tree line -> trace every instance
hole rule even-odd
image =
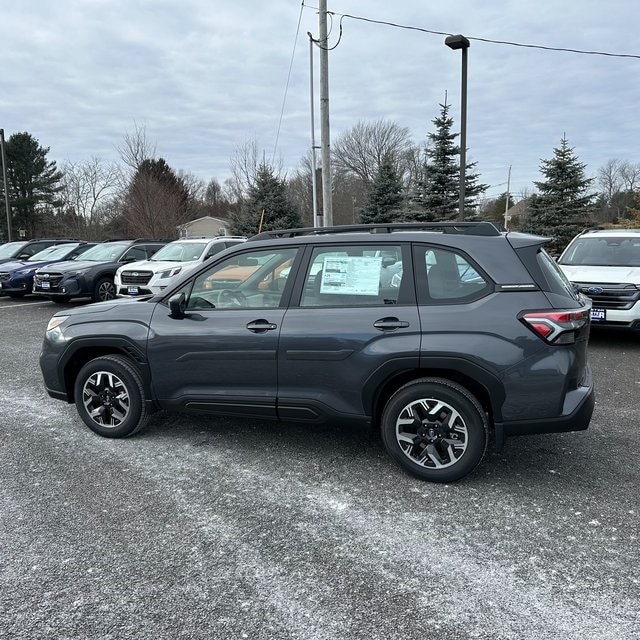
[[[27,132],[14,133],[6,141],[7,179],[13,237],[66,237],[90,240],[131,237],[171,240],[177,237],[179,225],[206,215],[227,219],[233,234],[252,235],[259,231],[313,225],[312,164],[310,156],[303,157],[298,168],[288,177],[280,166],[261,157],[255,140],[238,146],[230,162],[230,176],[222,185],[214,177],[207,183],[191,174],[171,168],[147,138],[145,128],[136,127],[134,133],[126,133],[118,149],[121,162],[109,163],[95,157],[80,163],[65,162],[60,166],[48,157],[50,150]],[[335,224],[455,220],[459,213],[460,150],[446,99],[423,144],[415,145],[407,129],[389,121],[360,122],[336,139],[332,151],[333,207]],[[559,251],[575,233],[595,224],[614,223],[640,227],[640,165],[613,159],[598,171],[597,178],[587,177],[586,170],[563,135],[551,158],[540,162],[541,177],[532,194],[522,194],[519,202],[507,192],[494,199],[484,198],[488,185],[482,183],[474,162],[467,164],[464,209],[465,219],[490,219],[502,223],[508,210],[513,212],[509,227],[552,237],[552,249]],[[0,241],[8,238],[5,219],[0,222]]]

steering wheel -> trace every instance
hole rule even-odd
[[[217,296],[217,302],[221,305],[231,307],[241,307],[246,306],[246,297],[242,291],[231,289],[222,289]]]

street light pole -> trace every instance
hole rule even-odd
[[[470,45],[470,41],[461,34],[448,36],[445,40],[445,45],[454,50],[462,49],[461,92],[461,124],[460,147],[460,173],[459,196],[459,219],[464,220],[466,173],[466,145],[467,111],[467,51]]]
[[[8,186],[6,164],[4,129],[0,129],[0,146],[1,158],[3,173],[3,184],[5,204],[7,224],[7,239],[9,243],[12,239],[11,220],[8,193]]]

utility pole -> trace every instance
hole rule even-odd
[[[311,159],[312,181],[312,197],[313,225],[315,228],[319,227],[317,189],[317,168],[316,155],[315,132],[314,97],[314,63],[313,54],[314,40],[311,33],[308,33],[309,39],[310,71],[310,106],[311,128]]]
[[[5,204],[7,224],[7,241],[11,243],[12,239],[11,218],[9,204],[8,192],[9,188],[8,187],[6,163],[4,129],[0,129],[0,147],[3,175],[3,183]]]
[[[322,183],[323,205],[323,223],[325,227],[333,225],[332,196],[331,182],[332,183],[331,168],[330,145],[329,98],[328,65],[327,7],[327,0],[319,0],[319,33],[320,61],[320,111],[321,139]]]
[[[510,187],[511,169],[511,165],[509,166],[508,175],[507,186],[506,197],[504,217],[504,223],[505,229],[508,229],[508,222],[510,221],[510,217],[508,213],[510,196]]]

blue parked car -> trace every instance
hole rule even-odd
[[[7,295],[18,298],[32,292],[34,274],[37,269],[52,263],[75,259],[97,243],[81,242],[66,242],[62,244],[58,244],[42,250],[25,260],[17,260],[0,264],[0,295]]]

